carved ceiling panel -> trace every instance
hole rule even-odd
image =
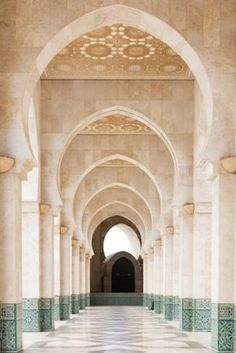
[[[167,78],[184,79],[192,79],[191,73],[188,67],[179,55],[178,55],[168,46],[164,43],[150,35],[135,28],[119,24],[104,27],[82,36],[71,43],[60,52],[50,63],[42,76],[43,79],[83,78],[142,78],[163,79]]]

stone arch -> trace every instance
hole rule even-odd
[[[165,22],[154,16],[146,12],[129,6],[117,4],[97,9],[80,17],[69,24],[59,31],[48,43],[41,51],[35,61],[30,73],[29,73],[23,98],[23,110],[22,114],[23,124],[26,140],[30,147],[28,123],[29,108],[30,100],[32,96],[34,88],[39,80],[42,73],[54,56],[58,54],[61,50],[74,40],[84,34],[102,27],[111,25],[115,23],[122,23],[126,25],[132,26],[142,31],[147,32],[169,45],[176,53],[180,55],[190,68],[199,86],[203,97],[205,114],[202,118],[205,122],[204,126],[206,126],[205,136],[202,139],[201,151],[205,149],[209,138],[212,124],[213,114],[213,103],[212,92],[209,79],[206,71],[197,53],[189,44],[180,33]]]
[[[118,183],[114,183],[108,184],[105,186],[99,189],[92,195],[90,197],[86,202],[83,208],[82,213],[82,218],[84,213],[84,212],[89,204],[98,194],[99,197],[99,194],[107,189],[109,189],[115,187],[129,190],[138,195],[139,197],[144,203],[149,211],[152,224],[153,224],[153,209],[152,211],[147,201],[141,193],[130,186],[126,184],[116,182]]]
[[[123,257],[129,260],[132,264],[135,270],[135,292],[142,292],[142,262],[139,260],[137,260],[130,254],[128,252],[122,251],[123,252],[119,252],[114,255],[107,258],[104,262],[104,277],[103,275],[104,281],[104,292],[112,292],[112,269],[114,265],[117,261],[118,260]]]
[[[92,242],[92,237],[97,226],[104,221],[104,220],[113,216],[118,216],[125,217],[122,213],[123,211],[127,212],[128,211],[131,215],[132,213],[132,219],[129,214],[127,217],[137,228],[139,230],[143,245],[145,240],[146,234],[146,229],[141,216],[140,215],[135,209],[128,205],[121,202],[112,202],[105,205],[94,214],[91,218],[91,219],[87,232],[87,237],[90,247]],[[107,213],[104,214],[102,213],[107,211],[111,212],[107,216]],[[112,209],[113,206],[119,206],[119,208]]]

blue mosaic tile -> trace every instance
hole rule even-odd
[[[12,304],[6,304],[2,303],[0,306],[0,352],[18,352],[22,350],[22,303]]]
[[[194,306],[193,321],[193,325],[194,331],[205,332],[210,332],[211,330],[211,299],[209,298],[202,298],[200,299],[194,299]]]
[[[174,296],[164,296],[164,309],[163,307],[164,319],[167,320],[173,320],[174,310]]]
[[[191,298],[181,298],[180,301],[180,327],[182,330],[191,331],[192,331],[193,327],[193,299]]]
[[[154,298],[154,309],[155,313],[160,314],[162,313],[162,308],[163,296],[161,295],[155,295]]]
[[[233,352],[234,350],[235,333],[234,310],[234,304],[228,303],[212,303],[212,321],[211,325],[212,329],[212,347],[214,351],[221,352]]]

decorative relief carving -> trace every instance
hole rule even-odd
[[[132,118],[117,114],[115,115],[107,116],[92,123],[86,126],[79,134],[86,135],[104,134],[107,135],[111,134],[118,135],[122,134],[145,135],[155,135],[154,131],[147,126],[141,122]]]
[[[159,78],[168,78],[171,76],[182,78],[192,78],[190,70],[180,56],[164,43],[152,36],[135,28],[120,24],[116,24],[110,27],[104,27],[89,33],[80,37],[71,43],[60,52],[51,62],[42,76],[42,78],[63,78],[76,77],[81,78],[104,77],[133,77],[138,75],[146,77]]]

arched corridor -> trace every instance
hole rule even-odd
[[[203,353],[208,351],[232,353],[236,350],[236,86],[236,0],[41,0],[0,0],[0,170],[0,352],[70,353],[74,350],[84,352],[181,352],[185,350]]]

